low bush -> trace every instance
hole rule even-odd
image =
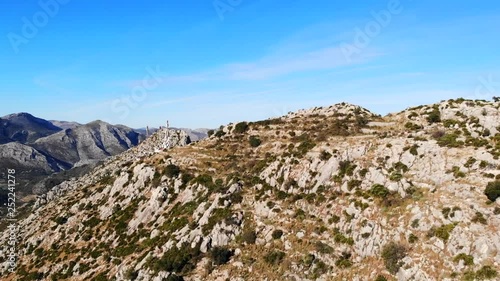
[[[180,168],[177,166],[173,164],[170,164],[166,166],[164,174],[168,177],[171,178],[177,178],[180,173]]]
[[[246,230],[242,233],[241,238],[241,240],[244,242],[248,244],[255,244],[257,237],[257,236],[254,230]]]
[[[219,265],[226,264],[234,254],[235,253],[231,250],[225,247],[214,247],[210,252],[210,257],[214,265]]]
[[[281,263],[285,257],[285,253],[281,251],[277,250],[273,250],[273,251],[265,255],[264,258],[265,262],[272,265],[277,265]]]
[[[249,141],[251,147],[256,147],[260,146],[262,142],[258,137],[254,136],[250,136]]]
[[[237,123],[234,129],[234,133],[240,134],[245,133],[248,129],[249,127],[247,122],[239,122],[241,123]]]
[[[430,125],[431,124],[441,122],[441,115],[438,107],[434,107],[433,111],[428,114],[427,118],[426,118]]]
[[[431,228],[427,234],[428,237],[437,237],[441,239],[445,242],[448,240],[452,232],[456,225],[456,223],[451,224],[443,225],[437,228],[435,227]]]
[[[274,230],[272,234],[272,238],[275,239],[280,239],[282,237],[283,233],[283,231],[278,229],[276,230]]]
[[[487,185],[485,189],[484,193],[490,201],[495,202],[498,197],[500,197],[500,181],[496,180],[497,181],[489,182]]]
[[[402,264],[401,260],[406,256],[406,251],[407,251],[406,247],[402,245],[395,242],[391,242],[387,244],[382,248],[382,258],[384,259],[384,263],[387,269],[390,273],[395,274],[397,273]]]
[[[461,253],[457,255],[456,255],[453,260],[456,264],[457,263],[462,260],[464,263],[464,265],[472,265],[474,264],[474,260],[473,256],[465,254],[466,253]]]

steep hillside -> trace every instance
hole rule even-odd
[[[161,150],[162,132],[158,132],[144,143],[110,159],[85,176],[57,185],[50,195],[39,199],[33,215],[19,221],[19,261],[15,274],[7,272],[8,262],[2,263],[5,280],[260,280],[499,280],[497,269],[500,265],[500,199],[494,202],[500,194],[500,103],[458,99],[410,109],[384,117],[377,116],[360,107],[345,103],[299,111],[280,118],[250,123],[243,122],[225,126],[209,138],[193,144]],[[0,242],[5,246],[8,233],[4,233]]]
[[[28,114],[10,114],[5,120],[0,120],[3,124],[1,128],[10,134],[4,134],[7,143],[0,145],[0,214],[4,214],[7,210],[3,203],[7,202],[8,192],[6,188],[7,169],[14,169],[18,171],[17,184],[17,191],[18,207],[33,199],[35,194],[43,194],[55,185],[72,177],[78,177],[95,167],[97,163],[110,156],[118,154],[138,144],[144,137],[140,134],[127,127],[119,125],[110,125],[101,121],[96,121],[70,129],[63,130],[42,119],[34,117]],[[0,231],[4,224],[0,223]]]
[[[138,144],[142,139],[142,135],[127,127],[118,125],[114,126],[101,121],[95,121],[85,125],[76,127],[73,129],[66,129],[62,131],[44,138],[38,139],[33,145],[37,150],[56,159],[61,165],[65,165],[69,167],[85,164],[106,158],[107,157],[118,154]]]

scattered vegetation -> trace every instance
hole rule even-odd
[[[457,224],[458,223],[453,223],[451,224],[443,225],[439,227],[434,227],[429,230],[427,234],[428,237],[437,237],[441,239],[445,242],[448,241],[449,237],[450,237],[451,233]]]
[[[457,255],[456,255],[453,260],[456,264],[457,263],[462,260],[466,266],[472,265],[474,264],[474,260],[473,256],[465,254],[466,253],[461,253]]]

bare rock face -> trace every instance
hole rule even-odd
[[[485,196],[485,186],[500,180],[499,103],[458,99],[410,109],[383,117],[371,113],[365,109],[345,103],[295,112],[279,118],[250,123],[229,124],[207,139],[191,144],[187,135],[175,130],[160,130],[136,147],[110,158],[86,175],[61,183],[39,199],[33,215],[19,221],[20,249],[24,249],[18,265],[24,269],[18,276],[8,273],[8,262],[1,268],[6,280],[24,279],[30,271],[57,280],[90,280],[94,278],[124,280],[161,280],[165,278],[192,280],[381,280],[451,280],[472,279],[497,280],[500,266],[500,207]],[[2,233],[0,240],[1,245],[7,245],[8,233]]]
[[[177,129],[170,129],[162,128],[158,130],[151,136],[143,142],[138,151],[139,155],[149,154],[158,152],[161,150],[168,149],[179,146],[185,146],[191,143],[191,140],[187,132]]]
[[[138,144],[141,140],[141,136],[129,128],[122,126],[113,126],[101,121],[95,121],[88,124],[71,129],[67,129],[58,133],[52,135],[38,140],[34,143],[34,147],[38,150],[53,157],[62,163],[72,166],[85,164],[104,159],[110,156],[118,154]]]
[[[61,170],[54,159],[49,158],[33,148],[29,146],[19,143],[15,142],[11,142],[6,144],[0,145],[0,161],[2,164],[2,166],[9,167],[18,167],[22,166],[28,169],[34,169],[38,170],[43,173],[48,173],[52,171],[56,171]]]

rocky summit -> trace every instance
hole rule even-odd
[[[2,280],[376,280],[499,280],[500,256],[500,129],[499,102],[457,99],[412,108],[382,117],[358,106],[345,103],[303,110],[278,118],[255,122],[241,122],[227,125],[209,133],[209,138],[190,144],[181,132],[165,146],[165,130],[160,130],[139,145],[110,158],[86,175],[61,183],[37,202],[31,215],[18,220],[15,273],[9,272],[7,241],[10,234],[7,230],[1,236]]]

